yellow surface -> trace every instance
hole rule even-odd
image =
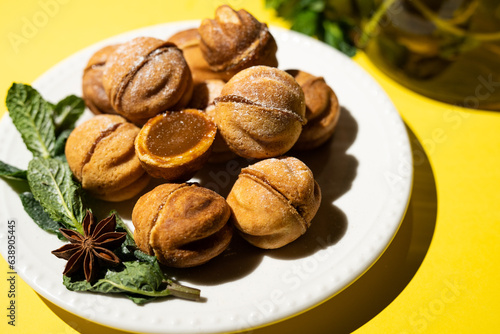
[[[386,252],[373,267],[352,285],[325,303],[296,317],[253,331],[257,334],[274,333],[406,333],[498,333],[500,305],[500,209],[500,113],[469,111],[432,101],[412,93],[386,78],[361,54],[355,59],[378,80],[392,99],[409,128],[415,160],[415,184],[409,209],[400,230]],[[4,1],[0,1],[0,99],[4,101],[6,91],[13,81],[30,83],[53,65],[82,48],[118,33],[149,25],[171,21],[203,18],[211,15],[218,4],[227,3],[237,8],[244,7],[260,19],[274,25],[287,26],[264,9],[262,1],[176,0],[113,1],[77,0],[38,0]],[[89,322],[66,312],[37,295],[28,285],[18,279],[16,302],[17,308],[16,328],[7,324],[8,290],[8,265],[1,259],[0,270],[0,333],[122,333]],[[3,101],[0,110],[5,112]]]

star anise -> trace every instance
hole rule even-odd
[[[127,232],[116,232],[116,218],[114,214],[102,220],[96,224],[93,214],[88,210],[82,224],[84,235],[76,231],[69,229],[61,228],[60,231],[64,237],[71,242],[51,252],[56,256],[68,260],[65,268],[63,274],[69,277],[83,270],[86,281],[91,282],[96,278],[96,274],[101,267],[117,266],[120,262],[118,256],[111,251],[118,247],[126,239]]]

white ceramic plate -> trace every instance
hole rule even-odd
[[[323,191],[322,205],[309,231],[295,242],[279,250],[269,251],[258,250],[236,238],[235,243],[226,253],[203,266],[186,270],[172,270],[172,275],[182,283],[201,289],[204,301],[198,302],[167,298],[140,307],[125,298],[67,291],[62,284],[62,272],[65,262],[49,253],[63,244],[56,237],[39,229],[24,211],[17,194],[6,182],[0,182],[0,242],[2,255],[6,258],[7,220],[16,219],[17,274],[37,292],[55,304],[77,315],[101,324],[125,330],[147,333],[211,333],[244,330],[278,321],[311,308],[341,291],[366,271],[384,251],[397,231],[405,212],[412,185],[411,151],[405,127],[389,98],[373,79],[349,58],[320,42],[291,31],[273,28],[272,32],[279,46],[278,57],[281,69],[297,68],[325,78],[338,95],[343,112],[334,139],[321,148],[298,156],[310,166]],[[108,44],[126,41],[136,36],[151,36],[164,39],[180,30],[197,26],[199,22],[180,22],[149,27],[120,35],[84,49],[53,67],[33,83],[46,99],[55,102],[70,94],[81,95],[81,73],[89,57],[100,48]],[[0,160],[25,169],[31,157],[7,115],[0,123]],[[234,169],[241,166],[241,162],[233,161],[227,164],[207,167],[198,177],[201,183],[225,193],[235,178]],[[130,226],[130,210],[134,202],[130,201],[117,206]]]

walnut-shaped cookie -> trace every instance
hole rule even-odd
[[[197,28],[191,28],[193,29],[182,30],[171,36],[167,41],[172,42],[183,51],[184,57],[191,71],[194,84],[196,84],[208,80],[222,80],[227,81],[234,73],[230,71],[224,71],[216,72],[212,70],[203,56],[200,47],[200,36]]]
[[[223,138],[228,145],[237,155],[247,158],[263,158],[274,157],[284,154],[295,144],[305,123],[305,101],[302,89],[292,76],[285,72],[276,68],[265,66],[254,66],[238,73],[225,85],[219,97],[215,99],[216,106],[215,119],[218,128]]]
[[[82,80],[82,97],[84,100],[87,107],[95,114],[116,114],[116,112],[111,105],[102,83],[102,78],[105,65],[110,55],[119,45],[109,45],[99,50],[91,56],[84,70]]]
[[[123,117],[116,115],[103,115],[96,116],[81,124],[72,131],[66,143],[65,153],[68,164],[75,177],[81,184],[83,189],[95,197],[104,200],[114,202],[130,199],[140,193],[150,181],[150,177],[142,167],[135,153],[134,141],[140,129],[133,124],[126,121]]]
[[[151,176],[169,181],[185,181],[191,178],[208,161],[217,130],[215,123],[205,114],[201,111],[196,109],[184,109],[186,110],[167,112],[153,117],[142,127],[136,139],[135,144],[136,153],[143,167]]]
[[[295,149],[304,150],[316,148],[325,142],[333,135],[339,119],[340,113],[340,107],[338,99],[334,91],[325,81],[323,77],[318,77],[304,71],[298,70],[288,70],[287,72],[292,75],[302,88],[304,92],[306,107],[306,112],[307,124],[303,127],[302,132],[294,147]]]
[[[311,171],[303,162],[293,157],[280,157],[262,160],[243,169],[228,196],[227,201],[232,211],[232,222],[246,240],[255,246],[266,249],[273,249],[281,247],[295,240],[306,232],[318,210],[321,200],[321,190]]]
[[[151,255],[156,255],[160,263],[173,267],[191,267],[203,264],[223,252],[231,241],[233,228],[228,222],[230,215],[230,208],[223,197],[212,191],[194,184],[178,184],[166,183],[155,188],[141,197],[134,206],[132,214],[132,221],[135,227],[134,238],[138,247],[144,252]]]
[[[123,44],[110,55],[106,64],[103,75],[103,86],[113,107],[118,113],[134,123],[142,125],[150,118],[167,110],[175,110],[180,109],[188,103],[191,97],[193,84],[190,70],[185,60],[181,50],[172,43],[150,37],[139,37]]]
[[[259,21],[249,13],[243,9],[236,11],[226,5],[222,5],[216,9],[215,15],[215,19],[204,19],[198,29],[201,40],[200,47],[203,55],[212,70],[218,72],[229,71],[234,74],[246,68],[257,65],[263,65],[277,67],[278,63],[276,56],[277,49],[277,45],[266,24]]]

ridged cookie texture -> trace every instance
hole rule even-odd
[[[181,109],[188,103],[191,97],[193,85],[191,72],[180,49],[172,43],[150,37],[138,37],[119,46],[108,59],[103,74],[103,86],[112,106],[118,113],[132,122],[142,125],[150,118],[165,111]]]
[[[116,114],[103,87],[102,78],[106,63],[110,55],[117,49],[118,45],[109,45],[99,50],[92,55],[87,64],[84,70],[82,78],[82,97],[84,100],[87,107],[96,115],[105,113],[106,114]]]
[[[75,128],[68,138],[65,148],[66,158],[69,166],[77,180],[82,184],[82,188],[98,199],[115,202],[129,199],[140,193],[150,181],[150,177],[142,167],[135,153],[134,141],[139,132],[139,128],[122,117],[117,115],[106,115],[102,114],[94,117]]]
[[[203,264],[223,252],[231,241],[233,227],[228,222],[230,215],[230,208],[223,197],[212,191],[194,184],[182,183],[183,184],[167,183],[155,188],[141,197],[134,207],[132,214],[132,221],[135,227],[134,238],[139,248],[148,254],[157,256],[159,262],[165,265],[173,267],[191,267]]]
[[[325,81],[323,77],[315,76],[307,72],[300,70],[287,70],[287,72],[293,76],[302,88],[304,92],[306,107],[306,114],[307,124],[303,127],[302,132],[294,147],[295,149],[306,150],[315,148],[321,145],[331,138],[337,125],[340,115],[340,105],[337,96],[331,87]]]
[[[244,69],[252,66],[261,65],[276,67],[278,66],[278,61],[276,57],[277,45],[266,24],[259,21],[244,9],[237,11],[226,5],[222,5],[216,9],[215,19],[204,19],[198,29],[200,36],[200,48],[205,59],[213,71],[220,72],[228,72],[234,74]]]
[[[215,121],[222,137],[228,145],[230,149],[240,156],[247,158],[266,158],[279,156],[288,151],[295,143],[299,137],[303,126],[306,122],[305,115],[305,102],[303,90],[293,77],[284,71],[269,66],[254,66],[238,73],[224,86],[219,97],[215,99]]]
[[[292,157],[281,157],[262,160],[243,169],[227,197],[227,201],[232,211],[232,222],[246,241],[260,248],[269,249],[279,248],[295,240],[306,232],[320,205],[321,199],[321,190],[310,169],[299,159]]]

